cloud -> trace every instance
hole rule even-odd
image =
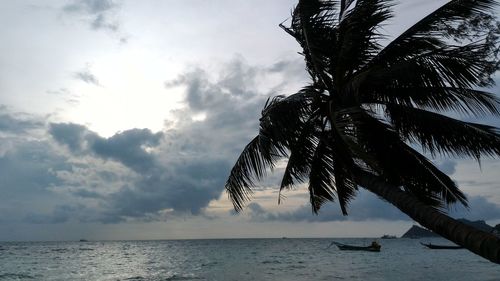
[[[105,160],[112,160],[120,163],[137,174],[136,178],[115,192],[101,197],[108,222],[117,222],[127,218],[143,219],[167,209],[194,214],[201,214],[211,201],[219,198],[224,189],[224,183],[237,154],[256,131],[259,111],[268,96],[256,93],[256,88],[250,86],[256,83],[258,70],[238,60],[229,63],[227,68],[212,81],[208,72],[200,69],[195,69],[182,74],[170,85],[185,87],[187,107],[174,113],[178,117],[175,127],[164,132],[154,133],[146,129],[134,129],[125,131],[108,138],[102,138],[81,125],[73,124],[51,124],[49,131],[57,142],[67,147],[77,155],[88,155]],[[201,111],[206,112],[206,119],[197,121],[187,117]],[[93,197],[97,194],[84,192],[80,195]]]
[[[59,154],[50,143],[43,141],[26,139],[15,137],[8,137],[6,138],[0,138],[3,147],[8,147],[7,151],[0,155],[0,194],[0,205],[3,209],[0,215],[0,221],[20,221],[29,213],[42,213],[55,206],[59,200],[64,200],[50,190],[55,186],[62,185],[65,183],[57,175],[57,171],[67,171],[71,170],[71,165],[66,157]]]
[[[29,115],[17,113],[12,113],[4,106],[0,106],[0,195],[0,205],[2,209],[0,213],[0,221],[10,220],[20,216],[19,212],[14,210],[19,209],[23,212],[23,207],[37,207],[37,203],[51,199],[46,196],[48,187],[52,184],[59,182],[56,175],[53,173],[54,169],[63,169],[67,168],[64,164],[64,159],[57,156],[50,145],[42,141],[37,140],[34,136],[44,128],[45,118],[38,119]],[[24,206],[22,202],[26,200],[38,200],[35,204]]]
[[[231,99],[233,102],[246,97],[250,98],[255,97],[256,93],[252,84],[255,79],[256,69],[252,67],[242,65],[243,61],[237,60],[227,66],[231,71],[226,70],[216,82],[211,82],[209,74],[204,70],[198,68],[183,74],[173,81],[166,82],[167,88],[178,86],[186,86],[186,101],[188,106],[191,111],[202,111],[210,109],[213,111],[213,106],[217,107],[224,106],[226,100]]]
[[[304,76],[305,78],[306,72],[304,68],[304,64],[303,59],[299,57],[298,59],[292,60],[281,60],[277,62],[270,66],[267,70],[272,73],[285,73],[285,75],[295,77],[299,77]]]
[[[347,220],[354,221],[381,220],[407,220],[408,218],[405,214],[401,213],[397,208],[366,191],[360,191],[355,199],[351,203],[348,208],[349,216],[343,216],[337,202],[329,203],[325,204],[320,210],[318,215],[313,214],[311,206],[307,204],[301,206],[295,210],[287,212],[272,212],[264,211],[264,209],[253,206],[250,211],[250,215],[254,220],[263,221],[269,220],[274,221],[299,221],[316,222],[343,221]]]
[[[449,176],[453,175],[455,173],[456,169],[457,162],[449,159],[445,159],[435,165],[443,172]]]
[[[117,21],[113,19],[114,16],[117,10],[120,6],[117,2],[110,0],[75,0],[68,4],[63,7],[63,11],[68,14],[77,15],[81,17],[88,22],[90,27],[95,30],[104,30],[112,32],[117,32],[119,28],[119,25]]]
[[[85,209],[81,206],[57,205],[54,209],[50,215],[38,213],[30,213],[24,217],[24,222],[36,224],[45,224],[64,223],[69,221],[73,217],[75,217],[75,214],[79,213]]]
[[[98,199],[103,212],[96,218],[103,222],[119,222],[129,218],[144,219],[168,209],[178,212],[185,212],[193,214],[198,214],[213,200],[218,198],[223,189],[223,184],[229,168],[229,162],[219,156],[217,152],[209,149],[203,153],[189,143],[181,143],[182,140],[197,136],[188,136],[170,131],[167,136],[163,132],[153,133],[147,129],[133,129],[118,133],[108,138],[101,137],[84,126],[73,124],[51,124],[49,132],[58,143],[65,146],[75,155],[98,158],[106,161],[111,160],[120,164],[134,173],[134,177],[125,183],[114,173],[108,173],[100,177],[102,181],[99,185],[104,186],[118,179],[121,185],[117,190],[106,194],[93,190],[77,188],[71,192],[72,196],[84,198]],[[75,170],[64,178],[70,178],[72,173],[81,173],[81,170]],[[92,169],[87,164],[84,169]],[[73,187],[79,182],[72,182]],[[84,178],[80,185],[85,183]]]
[[[103,138],[83,125],[68,123],[51,123],[48,132],[58,144],[67,148],[72,155],[117,163],[134,175],[126,181],[111,171],[106,179],[99,177],[101,187],[115,181],[115,191],[104,193],[92,188],[77,188],[78,183],[72,182],[71,196],[87,200],[97,200],[101,209],[98,219],[103,222],[118,222],[129,219],[161,219],[165,211],[200,215],[210,202],[219,198],[224,189],[224,184],[233,163],[241,150],[257,131],[258,115],[272,88],[260,89],[256,86],[267,70],[263,68],[248,65],[242,58],[238,57],[226,64],[221,72],[214,75],[200,68],[189,70],[173,81],[167,82],[167,87],[184,87],[186,95],[186,107],[173,113],[177,118],[172,121],[174,125],[163,132],[154,133],[147,129],[133,129],[120,132],[108,138]],[[89,165],[73,172],[96,174]],[[206,113],[202,121],[190,118],[200,112]],[[63,175],[65,179],[71,178],[72,173]]]
[[[142,172],[150,170],[155,164],[154,156],[148,152],[148,148],[154,147],[158,145],[163,135],[161,132],[153,133],[148,129],[131,129],[115,135],[107,139],[97,137],[91,145],[91,150],[97,155],[103,158],[110,158],[122,163],[126,166],[137,172]]]
[[[25,114],[13,113],[8,110],[7,107],[0,105],[0,132],[7,133],[12,133],[16,134],[25,133],[30,130],[39,128],[44,125],[44,121],[37,120],[33,117]]]
[[[91,85],[100,86],[100,85],[99,81],[95,75],[90,72],[89,66],[86,67],[86,68],[80,71],[78,71],[73,74],[74,78],[75,78],[84,82]]]
[[[98,136],[94,133],[89,131],[85,126],[71,123],[51,123],[49,127],[48,131],[52,136],[58,143],[66,145],[73,153],[80,153],[87,149],[87,139],[94,139]]]
[[[404,220],[411,221],[412,219],[391,204],[366,191],[361,190],[358,195],[351,203],[348,210],[349,216],[343,216],[337,202],[325,204],[321,209],[318,215],[313,214],[310,204],[305,204],[294,210],[287,212],[272,212],[265,209],[257,203],[252,203],[248,205],[248,211],[253,220],[260,221],[287,221],[296,222],[300,221],[309,222],[357,221],[388,220]],[[500,206],[487,200],[487,198],[480,196],[469,197],[469,203],[470,209],[468,210],[461,206],[456,205],[451,207],[449,211],[449,215],[455,218],[466,218],[470,220],[496,220],[500,219]]]
[[[450,215],[456,218],[466,218],[472,220],[500,220],[500,206],[490,201],[487,197],[481,196],[472,196],[468,198],[469,206],[468,210],[462,207],[453,208],[450,212]]]
[[[57,142],[68,147],[71,152],[77,154],[89,154],[106,160],[111,159],[121,163],[127,167],[137,172],[145,172],[152,169],[155,164],[155,160],[152,154],[147,150],[158,145],[163,136],[163,132],[153,133],[148,129],[133,129],[118,133],[109,138],[104,138],[86,128],[85,126],[71,123],[51,123],[49,127],[49,132]]]
[[[205,215],[205,210],[213,200],[218,200],[224,191],[224,184],[232,165],[245,145],[258,131],[258,117],[267,97],[275,94],[276,85],[291,77],[285,77],[284,72],[247,64],[241,56],[223,65],[221,72],[208,71],[200,68],[189,69],[172,81],[165,83],[169,87],[182,87],[185,91],[185,107],[172,113],[174,118],[167,121],[170,125],[160,132],[136,128],[120,132],[105,138],[83,125],[71,123],[51,123],[47,126],[40,124],[41,135],[29,137],[38,141],[18,141],[26,138],[16,135],[0,162],[4,179],[2,189],[12,191],[14,186],[26,192],[4,197],[2,206],[17,214],[16,218],[28,223],[54,223],[85,222],[117,223],[131,220],[140,221],[163,220],[180,215]],[[32,194],[37,198],[37,206],[29,206],[33,199]],[[200,113],[205,116],[201,120],[193,117]],[[15,206],[20,204],[26,207],[21,211]]]

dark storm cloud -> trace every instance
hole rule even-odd
[[[102,214],[94,219],[107,223],[113,223],[122,221],[128,217],[142,219],[165,209],[172,209],[178,212],[187,212],[193,214],[199,214],[208,203],[220,195],[229,166],[229,162],[220,157],[218,153],[207,148],[213,146],[209,143],[198,151],[189,143],[182,143],[185,139],[201,137],[200,135],[186,135],[182,133],[171,133],[165,137],[163,133],[154,134],[146,129],[133,129],[116,134],[109,138],[102,138],[81,125],[71,124],[51,124],[50,132],[56,141],[68,147],[78,155],[84,154],[94,157],[119,162],[137,173],[136,179],[122,186],[118,191],[106,194],[79,189],[72,193],[75,197],[99,199],[104,208]],[[117,178],[108,172],[102,179],[112,182]],[[147,152],[148,148],[156,152]],[[169,141],[170,145],[162,143]],[[47,218],[40,221],[49,221]]]
[[[218,162],[212,159],[208,159],[204,161],[201,158],[198,163],[173,163],[168,167],[156,170],[150,175],[142,177],[132,186],[127,186],[118,192],[111,195],[108,201],[109,208],[107,213],[109,217],[119,221],[125,217],[142,218],[148,217],[148,214],[154,214],[163,209],[171,209],[176,212],[187,213],[197,215],[201,213],[202,209],[206,207],[210,201],[219,197],[224,183],[224,177],[229,165],[226,161]]]
[[[148,171],[155,166],[155,159],[147,150],[148,147],[154,147],[158,145],[163,135],[161,132],[157,133],[153,133],[148,129],[132,129],[117,134],[107,139],[98,137],[94,138],[90,146],[91,151],[100,157],[107,159],[112,159],[121,163],[137,172],[143,172]]]
[[[0,155],[0,205],[3,209],[0,213],[0,221],[15,222],[26,221],[25,216],[29,216],[29,214],[42,214],[63,199],[51,190],[55,186],[63,185],[64,181],[57,176],[58,172],[71,170],[71,164],[68,163],[68,159],[61,155],[47,142],[43,141],[29,140],[21,138],[1,138],[2,148],[9,147],[8,151]]]
[[[89,131],[85,126],[71,123],[52,123],[49,127],[49,132],[52,136],[57,142],[65,145],[74,153],[79,153],[85,150],[87,145],[87,139],[93,139],[98,138],[96,134]]]
[[[89,23],[91,28],[97,30],[107,30],[112,32],[116,32],[119,28],[118,23],[112,19],[114,12],[118,9],[120,5],[114,1],[108,0],[75,0],[68,4],[63,7],[63,11],[70,14],[74,14],[78,15],[85,16]]]
[[[158,145],[164,133],[153,133],[148,129],[133,129],[118,133],[109,138],[103,138],[81,125],[70,123],[52,123],[49,127],[49,132],[55,140],[59,143],[67,146],[71,152],[78,154],[83,153],[87,153],[105,159],[111,159],[121,163],[126,166],[139,173],[150,170],[155,165],[154,158],[150,153],[146,151],[148,147],[154,147]]]
[[[9,112],[6,107],[0,106],[0,161],[0,205],[3,209],[0,213],[0,221],[7,221],[18,220],[29,211],[36,212],[48,205],[50,206],[56,197],[49,190],[53,187],[64,183],[56,174],[60,171],[67,171],[71,169],[71,165],[67,163],[67,158],[59,154],[49,142],[40,139],[36,134],[44,131],[45,118]]]
[[[46,192],[46,189],[61,182],[53,171],[60,170],[64,170],[69,168],[64,157],[58,156],[57,153],[48,143],[39,141],[29,141],[17,139],[1,139],[4,145],[9,144],[12,148],[0,156],[0,189],[2,194],[1,198],[20,198],[24,196],[30,197],[41,195]]]

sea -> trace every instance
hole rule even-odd
[[[368,245],[374,238],[337,238],[303,239],[280,238],[278,239],[226,239],[190,240],[121,241],[59,242],[0,242],[0,280],[99,280],[156,281],[179,280],[329,280],[488,280],[500,280],[500,265],[492,263],[466,250],[433,250],[423,247],[420,242],[451,245],[450,242],[440,238],[424,239],[377,239],[382,246],[381,252],[341,251],[335,246],[330,246],[332,241],[353,245]]]

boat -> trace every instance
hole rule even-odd
[[[462,246],[444,245],[434,245],[430,243],[426,244],[421,242],[419,243],[426,247],[430,249],[463,249],[463,247]]]
[[[398,238],[394,235],[389,235],[385,234],[380,238],[383,239],[395,239]]]
[[[340,250],[346,250],[361,251],[380,252],[380,250],[381,246],[377,243],[374,240],[371,245],[367,246],[357,246],[344,244],[337,242],[333,241],[331,245],[336,245],[339,249]]]
[[[88,240],[84,239],[80,239],[79,242],[88,242]]]

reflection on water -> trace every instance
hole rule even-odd
[[[381,253],[340,251],[335,247],[327,248],[332,239],[235,239],[231,240],[138,241],[90,242],[60,242],[0,243],[0,280],[174,280],[334,280],[338,279],[351,280],[499,280],[500,267],[464,250],[444,251],[434,251],[423,248],[419,240],[403,239],[383,240]],[[362,245],[370,243],[371,239],[334,239],[339,242]],[[446,241],[429,240],[437,245]]]

